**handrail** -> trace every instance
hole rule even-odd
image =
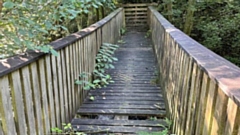
[[[95,65],[95,57],[102,43],[106,42],[111,43],[115,43],[120,36],[119,30],[122,28],[124,22],[123,19],[123,9],[121,7],[103,19],[87,28],[51,43],[53,47],[59,53],[58,57],[48,54],[33,52],[28,52],[27,55],[20,55],[8,58],[9,59],[0,60],[0,108],[0,135],[4,134],[7,135],[33,135],[37,134],[41,135],[50,133],[50,127],[61,127],[62,123],[67,123],[73,118],[76,111],[86,96],[87,92],[82,89],[82,86],[75,85],[75,80],[79,78],[79,74],[83,72],[93,72]]]
[[[160,71],[160,75],[161,85],[165,92],[165,96],[168,103],[170,116],[174,123],[173,128],[174,132],[180,135],[205,135],[210,134],[227,135],[240,133],[240,115],[240,68],[231,63],[200,44],[175,27],[170,23],[160,14],[153,7],[149,7],[149,16],[148,20],[152,33],[152,37]]]

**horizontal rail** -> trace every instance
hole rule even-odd
[[[126,7],[143,7],[152,6],[156,6],[159,4],[155,3],[140,3],[138,4],[124,4],[121,6]]]
[[[126,26],[129,27],[135,27],[137,26],[142,27],[142,25],[145,25],[147,28],[147,11],[148,11],[147,7],[150,5],[154,5],[156,3],[151,3],[147,4],[144,3],[140,4],[129,4],[123,5],[125,13]]]
[[[126,7],[125,12],[132,11],[147,11],[147,8],[127,8]]]
[[[176,134],[181,135],[235,135],[240,134],[240,68],[214,53],[186,35],[170,23],[152,7],[150,6],[148,20],[152,34],[151,34],[158,63],[160,75],[161,85],[165,92],[165,96],[168,104],[170,116],[173,121],[173,130]]]
[[[64,38],[55,41],[51,43],[52,47],[59,53],[58,57],[48,54],[33,52],[28,52],[28,55],[21,55],[2,60],[0,60],[0,124],[0,135],[33,135],[37,134],[42,135],[50,133],[50,128],[57,127],[61,127],[63,123],[69,122],[72,118],[85,97],[87,93],[83,90],[81,86],[75,85],[75,80],[79,78],[79,74],[83,72],[93,72],[95,65],[95,57],[102,43],[106,42],[111,43],[115,43],[120,36],[119,31],[123,25],[124,20],[123,19],[124,14],[122,8],[120,8],[108,16],[87,28]]]
[[[137,12],[133,13],[129,12],[131,13],[125,13],[125,15],[126,17],[131,16],[143,16],[147,15],[147,12]]]

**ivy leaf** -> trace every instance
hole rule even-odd
[[[86,15],[89,11],[87,9],[84,9],[83,11]]]
[[[13,2],[9,1],[6,2],[5,3],[4,1],[3,6],[8,9],[12,9],[15,5]]]
[[[94,3],[91,5],[95,8],[98,8],[98,6]]]
[[[114,57],[112,58],[114,61],[118,61],[118,59]]]
[[[111,64],[109,64],[109,67],[112,69],[116,68]]]
[[[95,99],[94,96],[91,96],[89,99],[92,101],[96,100]]]
[[[98,80],[94,80],[93,83],[96,84],[102,81]]]
[[[59,55],[57,51],[53,49],[50,50],[51,54],[53,54],[54,56],[58,56]]]
[[[85,90],[90,90],[90,85],[89,87],[88,85],[83,88]]]

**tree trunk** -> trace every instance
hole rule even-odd
[[[167,5],[168,20],[171,22],[172,20],[173,11],[172,8],[172,1],[170,0],[168,4]]]
[[[184,26],[184,32],[188,35],[190,35],[192,30],[194,15],[194,10],[195,12],[194,8],[195,4],[195,0],[189,0],[188,3],[188,7],[187,11],[186,18]]]
[[[96,8],[96,13],[97,21],[101,20],[100,19],[99,8]]]
[[[105,13],[104,8],[102,5],[101,10],[102,18],[106,17],[105,16]]]
[[[0,0],[0,18],[1,20],[1,16],[3,4],[3,0]]]
[[[90,9],[89,7],[88,18],[88,25],[86,26],[89,26],[94,23],[93,13],[94,11],[92,7]]]

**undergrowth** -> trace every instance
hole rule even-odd
[[[115,57],[113,57],[115,50],[120,46],[108,43],[103,43],[96,57],[96,63],[94,71],[91,73],[84,72],[80,73],[79,78],[80,79],[75,80],[75,84],[82,85],[84,90],[94,89],[99,88],[106,87],[109,83],[113,83],[114,82],[109,74],[106,73],[106,69],[111,69],[115,68],[113,64],[112,64],[113,62],[119,60]]]
[[[163,121],[165,121],[166,125],[160,124],[157,125],[163,128],[163,130],[162,131],[154,132],[144,132],[142,131],[137,134],[140,135],[174,135],[176,134],[171,134],[170,132],[170,128],[172,124],[172,121],[167,118]],[[152,120],[157,120],[155,118]]]

